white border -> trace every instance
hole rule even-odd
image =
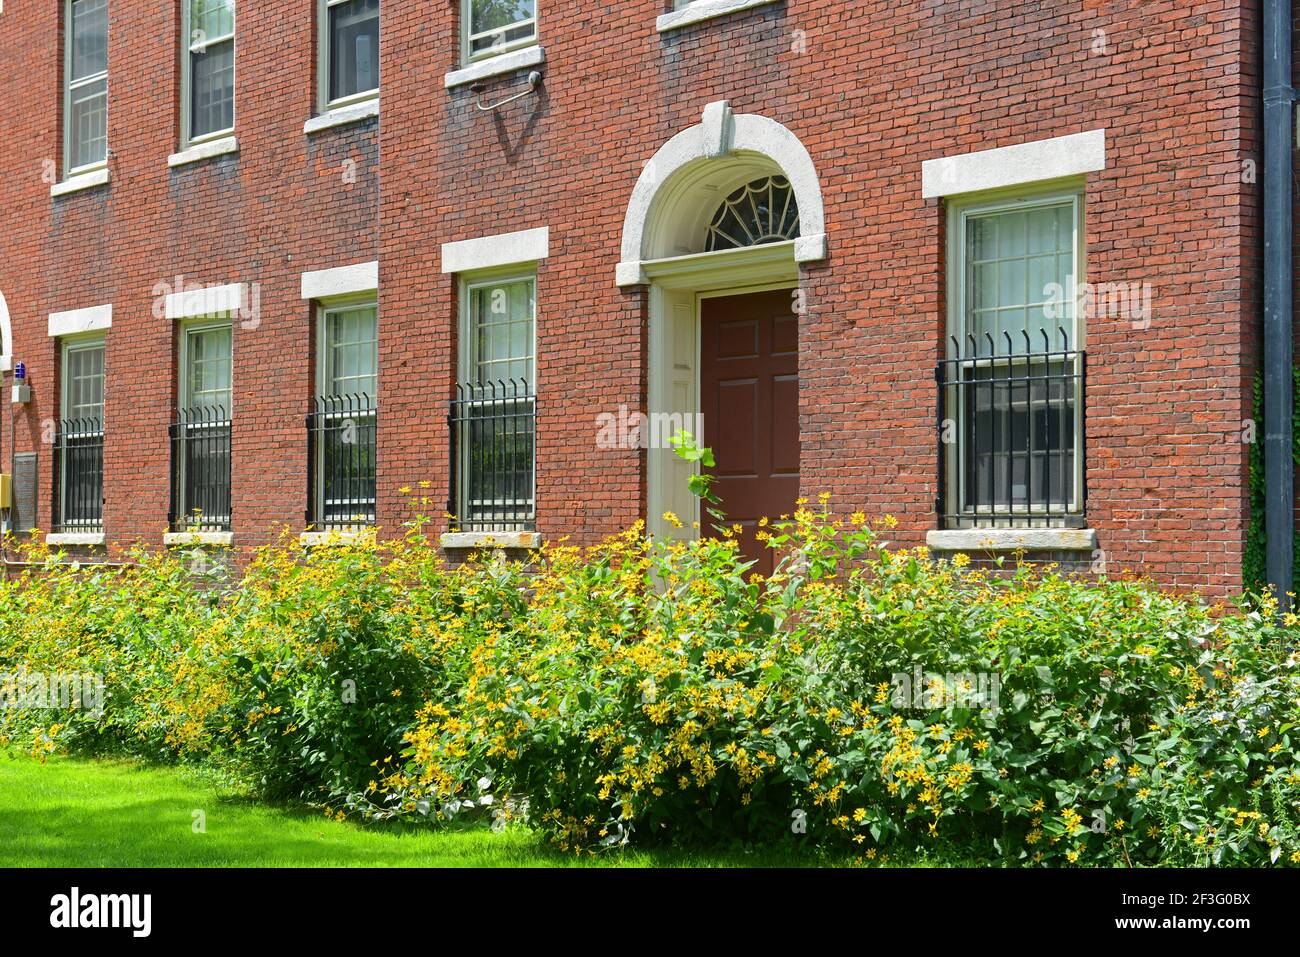
[[[779,0],[694,0],[688,6],[660,15],[656,21],[656,30],[662,33],[743,10],[772,4]]]
[[[48,336],[59,337],[110,329],[112,322],[112,303],[74,310],[52,313],[48,317]]]
[[[1029,184],[1096,172],[1106,169],[1106,130],[1097,130],[1000,148],[937,158],[922,162],[922,196],[927,199]]]
[[[468,272],[540,261],[549,256],[549,226],[444,244],[441,248],[441,271],[445,274]]]
[[[378,291],[379,261],[358,264],[302,273],[301,281],[301,298],[305,300],[317,300],[362,293]]]

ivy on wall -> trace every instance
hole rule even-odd
[[[1266,583],[1266,559],[1264,449],[1263,437],[1257,430],[1256,441],[1251,445],[1249,460],[1249,518],[1243,562],[1243,586],[1247,592],[1258,593],[1264,590]],[[1296,413],[1293,417],[1293,431],[1294,435],[1293,458],[1300,467],[1300,366],[1293,368],[1293,385]],[[1256,423],[1263,423],[1263,392],[1262,375],[1256,375],[1254,387],[1253,415]],[[1300,593],[1300,574],[1294,574],[1292,590]],[[1296,554],[1300,556],[1300,530],[1295,533]]]

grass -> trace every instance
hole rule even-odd
[[[129,761],[53,758],[43,765],[27,756],[0,753],[0,867],[502,867],[593,866],[650,867],[741,867],[843,865],[845,860],[820,860],[790,851],[765,853],[710,853],[667,851],[626,851],[581,861],[553,852],[526,828],[495,833],[484,826],[452,832],[396,827],[366,827],[327,819],[319,812],[269,805],[224,791],[210,780],[191,771],[143,766]],[[194,830],[195,811],[203,812],[205,831]]]

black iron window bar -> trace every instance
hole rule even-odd
[[[450,505],[454,530],[469,532],[533,531],[535,527],[536,396],[525,379],[458,385],[450,411],[452,498]]]
[[[1070,335],[1060,327],[1053,343],[1048,332],[1040,329],[1041,341],[1023,332],[1023,349],[1019,349],[1011,334],[1003,331],[1000,342],[991,334],[949,339],[949,357],[937,365],[939,426],[940,490],[938,509],[945,528],[1013,527],[1082,527],[1086,496],[1083,420],[1086,352],[1071,348]]]
[[[376,519],[377,405],[373,397],[362,394],[318,396],[307,419],[309,449],[308,466],[309,507],[306,521],[309,527],[322,531],[349,530],[373,525]]]
[[[55,441],[54,500],[56,509],[53,530],[66,533],[97,533],[102,531],[104,433],[101,420],[96,418],[61,419]]]
[[[231,527],[231,419],[223,406],[206,406],[179,410],[170,430],[172,457],[169,523],[173,531],[230,531]]]

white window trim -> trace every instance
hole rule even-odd
[[[948,203],[947,298],[947,333],[945,337],[945,357],[952,348],[948,336],[964,342],[966,313],[966,219],[972,215],[1054,204],[1067,200],[1073,204],[1075,237],[1074,244],[1076,297],[1080,297],[1086,281],[1086,264],[1084,206],[1085,191],[1082,182],[1069,186],[1048,183],[1026,188],[1011,194],[1003,193],[988,197]],[[943,466],[948,472],[946,512],[957,515],[964,497],[963,443],[959,441],[947,445]],[[1086,467],[1082,451],[1086,446],[1083,440],[1084,408],[1076,395],[1074,431],[1076,443],[1074,497],[1067,511],[1077,516],[1083,513],[1083,495]],[[1086,321],[1081,312],[1083,303],[1076,298],[1070,344],[1071,352],[1086,349]],[[990,541],[998,529],[973,529]],[[1022,513],[1026,521],[1036,520],[1038,512],[1025,509]],[[980,512],[969,513],[970,521],[979,521]],[[964,434],[964,423],[957,422],[958,435]],[[1002,531],[1018,531],[1002,525]]]
[[[317,64],[318,89],[317,97],[320,114],[316,119],[321,119],[332,113],[341,112],[343,108],[379,99],[380,87],[333,99],[329,97],[332,62],[332,33],[330,29],[329,8],[350,0],[317,0],[317,18],[318,53]],[[350,119],[343,119],[329,125],[338,125],[378,114],[377,102],[373,111]],[[323,124],[315,129],[326,128]],[[316,131],[308,128],[307,133]],[[380,27],[382,39],[382,18]]]
[[[1092,553],[1097,547],[1097,532],[1092,529],[1022,529],[990,528],[985,529],[933,530],[927,532],[926,546],[934,551],[973,554],[988,552],[1080,551]]]
[[[234,324],[230,319],[216,316],[207,316],[199,318],[190,318],[178,324],[177,329],[179,340],[177,347],[177,387],[176,404],[178,408],[193,408],[188,392],[190,375],[190,334],[211,329],[226,328],[231,330],[230,347],[230,395],[228,405],[224,410],[227,421],[233,422],[235,394],[234,359],[235,355]],[[164,535],[164,544],[196,544],[229,545],[233,540],[233,532],[169,532]],[[179,469],[179,474],[174,474],[170,477],[183,487],[186,482],[183,458],[180,463],[173,462],[169,468]],[[205,516],[206,521],[229,523],[233,520],[231,514],[216,516]],[[233,480],[232,476],[231,505],[233,510]]]
[[[45,542],[49,547],[103,547],[107,541],[105,533],[76,532],[78,533],[50,533],[46,535]]]
[[[75,351],[98,349],[104,351],[104,365],[99,420],[99,434],[103,436],[105,428],[105,406],[107,381],[106,338],[102,332],[89,335],[68,334],[60,343],[60,376],[59,421],[66,421],[70,410],[69,391],[72,379],[68,374],[70,354]],[[84,532],[77,533],[62,533],[55,542],[46,541],[50,544],[79,545],[103,545],[103,532]],[[66,518],[68,505],[66,472],[60,467],[57,493],[59,497],[59,514],[62,520]],[[99,541],[81,540],[94,538],[97,534]],[[100,524],[102,528],[103,517],[101,512]]]
[[[316,345],[315,396],[335,395],[326,392],[328,373],[328,356],[331,345],[328,322],[331,313],[359,308],[374,308],[376,317],[376,349],[378,349],[378,300],[373,289],[349,295],[336,293],[329,297],[303,297],[325,299],[318,306],[316,316]],[[314,487],[308,490],[313,498],[315,514],[319,516],[324,515],[324,463],[325,451],[324,442],[316,442]],[[354,535],[362,532],[370,525],[356,522],[356,527],[345,533],[335,530],[321,533],[315,531],[310,534],[327,536],[343,534]],[[377,404],[379,375],[378,363],[376,354],[376,394],[371,397]],[[312,544],[323,544],[317,540]]]
[[[441,248],[441,271],[445,274],[466,273],[539,262],[549,257],[549,226],[443,244]]]
[[[529,385],[535,404],[538,393],[537,308],[539,285],[535,266],[514,264],[507,266],[480,270],[459,276],[459,293],[458,341],[456,379],[458,385],[467,383],[465,372],[477,363],[470,331],[472,289],[524,281],[532,283],[532,340],[530,344],[532,373]],[[462,532],[444,534],[439,541],[445,547],[460,548],[485,546],[492,547],[530,547],[499,543],[510,541],[541,541],[536,532]],[[529,497],[532,507],[532,522],[536,521],[538,509],[537,478],[538,449],[536,433],[534,437],[532,484]],[[457,485],[451,491],[458,510],[462,501],[462,489],[460,485],[467,471],[462,463],[457,463]],[[469,451],[462,447],[457,454],[463,457]]]
[[[1106,167],[1106,129],[1091,131],[1005,147],[926,160],[922,164],[922,197],[928,199],[1022,186],[1103,171]]]
[[[461,64],[465,66],[497,58],[518,50],[522,50],[540,43],[540,19],[534,5],[533,35],[529,38],[514,41],[503,45],[499,48],[486,50],[471,56],[469,26],[471,21],[470,6],[473,0],[460,0],[460,26]],[[524,23],[529,21],[518,21]]]
[[[69,176],[60,182],[51,185],[50,190],[51,197],[57,197],[108,184],[110,180],[110,171],[106,165],[102,165],[97,168],[75,173]]]
[[[461,532],[440,534],[439,545],[445,549],[514,549],[531,550],[541,547],[542,537],[539,532]]]
[[[444,77],[444,87],[450,89],[490,77],[545,63],[544,49],[538,44],[532,46],[501,54],[446,73]]]
[[[72,103],[73,83],[71,79],[73,43],[72,24],[72,12],[73,0],[64,0],[64,58],[63,107],[64,113],[63,128],[63,159],[64,181],[69,181],[84,174],[89,174],[102,169],[107,174],[107,140],[105,158],[79,167],[72,167],[71,142]],[[106,80],[106,92],[109,72],[107,67],[104,71],[75,81],[80,86],[101,80]],[[83,185],[77,189],[100,184],[96,182]],[[105,110],[107,115],[108,102],[106,98]]]
[[[380,115],[380,100],[378,96],[371,96],[360,102],[355,102],[350,105],[335,105],[330,107],[328,111],[307,120],[304,124],[304,134],[310,135],[323,130],[360,122]]]
[[[172,168],[223,155],[238,153],[239,149],[237,138],[231,135],[224,135],[219,139],[211,140],[205,139],[190,146],[182,151],[172,154],[168,158],[168,166]]]
[[[173,320],[184,320],[210,318],[231,315],[246,308],[246,285],[241,283],[209,286],[196,289],[168,294],[164,300],[164,317]]]
[[[192,136],[192,56],[194,45],[190,42],[191,30],[191,0],[181,0],[181,85],[180,92],[181,126],[180,151],[169,158],[169,165],[174,166],[219,153],[199,155],[173,162],[177,158],[195,152],[191,147],[219,140],[234,140],[233,133],[237,124],[238,62],[237,38],[239,10],[236,5],[234,29],[232,33],[207,40],[209,45],[230,39],[234,58],[234,72],[232,92],[232,122],[229,128],[209,132],[198,136]],[[228,148],[220,151],[222,153],[235,152]]]
[[[691,0],[691,2],[657,17],[656,28],[658,32],[663,33],[744,10],[776,3],[779,0]]]
[[[378,292],[379,261],[373,261],[315,271],[304,272],[301,277],[301,298],[305,300],[322,300],[342,296]]]
[[[203,546],[228,547],[234,544],[234,532],[166,532],[163,537],[164,546]]]
[[[48,317],[48,337],[65,337],[108,330],[112,324],[112,303],[74,310],[52,313]]]

